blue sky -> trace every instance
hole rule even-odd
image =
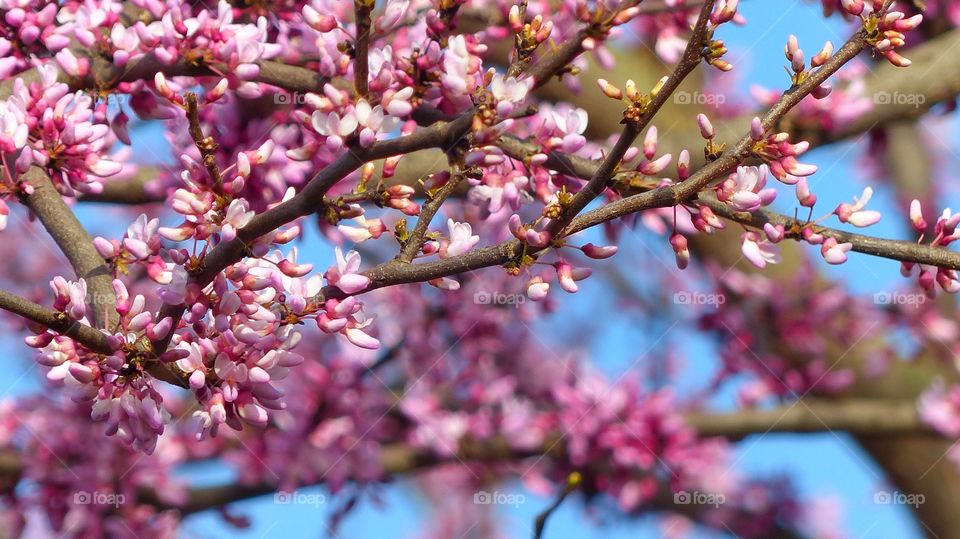
[[[737,468],[745,473],[772,474],[789,471],[804,496],[834,496],[842,501],[844,530],[852,537],[921,537],[905,510],[901,506],[873,504],[873,495],[882,485],[882,474],[847,435],[829,433],[814,435],[773,435],[741,441],[737,450]],[[741,89],[753,83],[782,88],[786,85],[782,47],[789,32],[799,35],[801,46],[812,55],[828,39],[838,46],[849,33],[840,20],[823,21],[817,3],[746,0],[740,8],[751,24],[744,28],[726,27],[720,36],[727,41]],[[233,537],[250,538],[316,537],[327,535],[326,520],[336,505],[322,488],[301,491],[310,494],[325,494],[327,503],[316,506],[276,504],[271,496],[235,504],[233,511],[250,515],[253,525],[242,532],[227,527],[216,513],[191,516],[184,526],[184,537]],[[386,503],[380,508],[365,502],[345,520],[336,538],[411,537],[420,532],[432,509],[403,481],[381,490]],[[574,495],[553,516],[547,528],[547,539],[582,538],[659,538],[659,530],[649,519],[627,520],[612,518],[607,526],[595,526],[583,511],[580,501]],[[590,344],[591,355],[600,359],[600,368],[615,377],[637,360],[636,354],[660,338],[656,329],[639,330],[629,321],[610,321],[602,338]],[[848,147],[841,145],[812,152],[807,159],[822,167],[815,179],[823,209],[858,195],[865,182],[855,178]],[[877,290],[907,285],[899,277],[897,263],[855,255],[845,267],[823,267],[830,276],[849,281],[855,290],[867,294]],[[552,501],[529,494],[517,485],[504,485],[499,491],[524,493],[527,501],[516,508],[502,506],[497,508],[505,519],[504,529],[509,537],[529,538],[534,517]],[[642,233],[624,236],[623,257],[653,250],[669,263],[672,257],[663,241]],[[602,283],[586,281],[580,294],[564,298],[565,308],[575,313],[605,299]],[[692,367],[713,365],[710,344],[694,336],[684,354],[695,359]],[[229,474],[220,469],[197,467],[189,470],[189,479],[200,484],[216,484],[229,480]],[[118,229],[98,210],[81,210],[81,217],[94,229]],[[890,237],[905,237],[899,222],[890,219],[869,230],[872,234]],[[140,134],[134,144],[137,152],[155,151],[160,139],[153,130]],[[878,209],[891,210],[892,197],[881,185],[874,196]],[[315,244],[308,252],[314,260],[329,256],[330,249]],[[37,388],[32,382],[23,381],[5,393],[18,394]],[[785,210],[793,207],[791,191],[781,190]],[[730,406],[730,395],[723,396],[718,405]],[[552,332],[548,320],[537,331]],[[869,264],[870,272],[865,272],[863,264]]]

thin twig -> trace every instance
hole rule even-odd
[[[432,194],[428,193],[428,199],[421,209],[420,215],[414,228],[409,237],[404,243],[400,253],[396,259],[409,263],[414,259],[422,247],[427,238],[427,234],[431,221],[447,198],[452,194],[466,177],[464,172],[455,169],[448,180]]]
[[[562,503],[579,485],[581,481],[581,475],[577,472],[571,473],[563,490],[552,504],[536,517],[535,522],[534,539],[542,539],[547,519],[554,512],[559,508]]]
[[[368,85],[369,69],[368,65],[371,22],[371,15],[374,5],[374,0],[354,0],[355,14],[356,36],[354,43],[354,80],[356,93],[361,98],[367,98],[369,93]]]

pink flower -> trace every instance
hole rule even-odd
[[[466,95],[472,90],[475,83],[474,76],[476,69],[471,63],[471,58],[464,35],[456,35],[449,39],[447,48],[443,52],[443,73],[439,78],[443,86],[453,97]]]
[[[731,176],[717,187],[717,196],[719,200],[726,202],[737,211],[751,212],[772,203],[776,196],[776,191],[772,189],[764,189],[769,168],[765,164],[758,167],[751,166],[747,167],[738,167],[736,174]]]
[[[327,143],[327,147],[332,150],[339,149],[344,143],[344,139],[352,135],[355,131],[359,123],[356,116],[352,114],[348,114],[342,117],[336,112],[323,113],[319,111],[315,111],[312,117],[312,125],[316,132],[326,137]]]
[[[954,385],[946,388],[942,382],[937,382],[924,392],[919,399],[918,404],[920,418],[939,432],[947,437],[954,438],[960,437],[960,386]]]
[[[544,281],[541,277],[538,276],[531,279],[528,283],[526,293],[529,298],[534,301],[540,301],[546,297],[548,293],[550,285]]]
[[[840,204],[834,212],[838,217],[841,222],[853,224],[858,227],[864,227],[872,225],[879,221],[882,215],[877,211],[863,210],[872,196],[872,188],[868,186],[864,189],[863,193],[859,199],[855,197],[853,205],[845,203]]]
[[[714,138],[716,134],[713,126],[711,122],[705,114],[701,113],[696,116],[697,123],[700,131],[701,136],[705,139],[710,139]]]
[[[369,239],[377,239],[388,229],[380,218],[367,220],[362,214],[353,219],[360,227],[354,227],[342,224],[337,227],[339,231],[351,241],[355,243],[360,243]]]
[[[618,250],[618,246],[597,246],[592,243],[588,243],[581,248],[584,254],[593,259],[605,259],[611,257],[616,254]]]
[[[554,264],[557,274],[560,286],[563,290],[569,293],[573,293],[577,292],[579,288],[576,282],[587,278],[592,274],[592,270],[588,268],[576,268],[566,262],[561,261]]]
[[[62,277],[57,276],[49,283],[55,294],[54,309],[67,313],[74,320],[83,320],[86,315],[86,308],[87,286],[85,281],[82,277],[76,282],[68,281]]]
[[[845,11],[854,16],[859,16],[863,12],[865,7],[864,0],[840,0],[842,6]]]
[[[527,78],[520,80],[513,77],[505,78],[503,75],[497,74],[493,76],[490,85],[490,90],[497,102],[496,106],[498,115],[502,118],[509,116],[517,106],[523,103],[534,82],[532,78]]]
[[[815,204],[818,197],[810,191],[806,178],[800,178],[796,185],[796,196],[800,204],[805,207],[812,208]]]
[[[759,268],[763,268],[769,263],[779,263],[780,257],[777,248],[765,237],[761,237],[758,233],[751,231],[743,233],[741,249],[744,256],[755,266]]]
[[[688,248],[688,243],[686,237],[676,232],[675,232],[670,236],[669,241],[675,253],[676,263],[679,269],[683,270],[689,265],[690,255]]]
[[[135,260],[144,260],[159,251],[160,247],[160,238],[158,234],[159,226],[159,219],[153,219],[148,221],[146,214],[141,214],[134,223],[129,226],[125,237],[122,242],[123,248],[133,256]]]
[[[854,246],[850,243],[840,243],[834,238],[830,237],[825,239],[821,246],[821,254],[828,263],[836,265],[844,263],[847,259],[847,254],[852,248]]]
[[[238,231],[247,225],[255,216],[255,212],[249,209],[248,203],[243,199],[233,199],[227,209],[226,214],[220,225],[220,233],[223,241],[232,241],[236,236]]]
[[[336,261],[336,266],[331,266],[326,272],[325,277],[330,285],[338,287],[342,291],[347,294],[353,294],[361,291],[367,288],[371,282],[369,278],[359,273],[361,261],[360,254],[354,250],[349,251],[345,258],[339,246],[335,250]]]
[[[927,227],[927,223],[923,217],[921,204],[919,200],[913,199],[910,205],[909,213],[910,219],[915,229],[919,232],[925,231]]]
[[[479,235],[472,235],[472,228],[470,224],[457,222],[452,219],[448,219],[449,240],[441,250],[441,257],[445,258],[462,255],[470,251],[479,241]]]

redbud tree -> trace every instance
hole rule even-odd
[[[423,528],[434,537],[550,536],[549,516],[562,504],[627,518],[656,514],[670,537],[703,531],[739,537],[838,537],[842,535],[783,477],[753,477],[735,471],[737,443],[767,433],[845,432],[875,461],[896,497],[906,497],[919,529],[930,537],[958,536],[960,396],[956,363],[960,256],[948,246],[959,237],[960,215],[945,209],[928,147],[921,140],[930,108],[947,114],[960,87],[960,61],[949,52],[959,39],[960,3],[953,0],[823,0],[815,4],[847,30],[843,42],[812,43],[802,35],[784,35],[785,72],[778,87],[708,102],[737,75],[724,36],[763,32],[738,13],[738,0],[314,0],[303,2],[1,0],[0,5],[0,300],[5,334],[21,344],[43,389],[0,405],[0,486],[3,527],[12,536],[174,538],[190,514],[219,510],[226,527],[249,525],[229,504],[271,494],[279,502],[301,489],[323,486],[334,509],[329,528],[400,479],[413,478],[442,509]],[[603,298],[591,314],[646,325],[680,308],[693,313],[681,322],[711,344],[711,370],[684,370],[683,342],[644,353],[622,377],[605,376],[588,350],[543,342],[582,331],[570,294]],[[849,141],[870,187],[844,185],[845,201],[817,190],[818,168],[804,155],[809,149]],[[829,268],[855,259],[868,268],[873,256],[900,262],[900,286],[871,297],[855,293]],[[499,529],[490,495],[513,481],[549,501],[524,531]],[[870,234],[882,215],[869,201],[876,190],[899,202],[900,235]],[[139,129],[162,130],[161,163],[129,148]],[[182,471],[192,463],[228,469],[229,483],[199,486]],[[641,234],[650,241],[643,257],[621,249]],[[735,394],[733,408],[711,405],[721,391]],[[680,376],[698,381],[696,392],[675,390]]]

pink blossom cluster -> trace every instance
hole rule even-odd
[[[73,195],[77,192],[97,192],[102,189],[101,178],[119,173],[123,166],[106,155],[115,140],[106,119],[106,104],[94,104],[90,96],[81,92],[71,93],[67,84],[57,82],[57,70],[49,64],[40,68],[41,81],[25,84],[21,78],[14,82],[12,95],[6,101],[0,101],[0,110],[3,116],[3,131],[0,135],[0,149],[4,155],[15,156],[15,173],[24,173],[32,166],[43,167],[48,170],[58,189],[64,194]],[[11,183],[14,171],[8,170],[5,162],[6,180]]]
[[[919,236],[918,243],[924,243],[928,233],[934,237],[927,243],[933,247],[944,248],[960,237],[956,227],[960,222],[960,214],[953,214],[949,208],[943,211],[931,228],[924,217],[921,202],[915,199],[910,203],[909,217],[914,229]],[[929,265],[909,262],[901,262],[901,274],[905,277],[917,279],[917,283],[928,297],[933,298],[936,294],[938,288],[952,294],[960,290],[960,279],[956,270]]]
[[[839,284],[816,284],[812,268],[806,268],[797,274],[790,287],[776,287],[765,277],[732,271],[721,279],[722,287],[718,292],[729,299],[702,315],[701,323],[703,327],[716,333],[722,344],[720,353],[723,365],[714,383],[718,384],[740,374],[748,374],[751,379],[739,389],[739,398],[743,404],[751,406],[774,400],[790,401],[802,396],[819,394],[830,395],[848,388],[855,378],[852,370],[836,364],[835,349],[843,350],[859,342],[861,336],[874,331],[884,323],[884,318],[869,305],[846,296]],[[761,319],[778,321],[765,330],[768,334],[761,337],[752,330]],[[815,294],[810,292],[813,286],[826,286]],[[778,342],[778,346],[766,346],[763,342]]]
[[[176,511],[158,509],[143,499],[146,491],[163,503],[180,504],[186,500],[186,484],[174,477],[175,467],[184,461],[183,443],[174,438],[164,437],[162,450],[148,457],[113,439],[103,440],[100,425],[89,421],[90,404],[35,397],[0,404],[0,450],[6,459],[21,457],[21,479],[33,485],[29,492],[12,496],[4,495],[1,517],[7,530],[13,534],[54,535],[64,537],[173,537],[180,524],[180,517]],[[100,438],[99,443],[89,443],[92,438]]]
[[[234,10],[227,2],[220,2],[215,12],[204,9],[194,11],[189,5],[153,0],[142,2],[151,22],[137,21],[131,26],[124,26],[120,19],[122,3],[105,0],[101,2],[68,3],[59,16],[65,30],[72,30],[74,38],[87,47],[97,46],[112,53],[114,63],[121,68],[149,53],[168,66],[179,61],[194,61],[198,58],[220,65],[222,70],[235,76],[238,81],[245,81],[257,76],[259,69],[257,62],[278,56],[281,49],[279,44],[268,41],[268,24],[265,18],[255,19],[255,23],[234,23]],[[256,86],[248,86],[249,91]]]
[[[874,225],[881,214],[867,207],[873,189],[812,221],[816,198],[807,180],[818,168],[798,160],[811,146],[769,118],[752,120],[743,156],[756,164],[728,168],[696,197],[608,224],[602,240],[562,235],[562,216],[576,196],[610,201],[627,197],[620,180],[645,190],[682,187],[695,176],[689,150],[664,148],[660,127],[645,121],[634,144],[613,165],[617,176],[597,193],[584,192],[587,180],[553,161],[607,158],[611,144],[587,141],[588,113],[570,104],[539,103],[537,63],[572,42],[608,67],[613,59],[605,43],[626,29],[638,30],[668,62],[679,62],[701,3],[671,0],[649,14],[633,2],[401,0],[372,3],[369,29],[358,23],[354,3],[335,1],[188,5],[164,0],[18,1],[0,5],[0,76],[37,68],[37,80],[17,79],[0,105],[0,230],[7,226],[8,202],[32,193],[21,177],[32,166],[45,170],[65,197],[103,194],[103,178],[128,180],[127,153],[110,154],[116,142],[131,144],[133,121],[162,120],[175,166],[158,172],[144,193],[173,212],[120,214],[133,222],[115,237],[101,231],[92,243],[113,278],[110,302],[98,296],[93,278],[50,276],[51,295],[21,285],[31,282],[23,267],[2,272],[39,303],[52,306],[59,331],[26,324],[47,383],[65,389],[59,397],[0,407],[0,449],[24,454],[23,477],[38,484],[43,496],[11,496],[9,511],[20,527],[39,503],[53,531],[75,536],[171,536],[179,516],[159,508],[190,503],[172,468],[195,458],[229,462],[245,487],[317,485],[359,493],[390,481],[399,445],[410,462],[463,463],[476,479],[452,477],[459,487],[477,489],[480,478],[516,476],[516,463],[531,455],[546,455],[524,479],[550,494],[577,471],[588,493],[615,500],[626,513],[662,508],[663,496],[685,488],[724,492],[732,502],[702,516],[708,526],[758,538],[799,520],[795,494],[779,481],[742,482],[725,479],[732,451],[721,439],[702,439],[683,419],[688,399],[633,379],[612,381],[587,368],[568,346],[556,351],[535,332],[538,321],[559,307],[561,293],[578,293],[598,262],[619,253],[613,241],[637,219],[668,240],[682,269],[690,263],[690,236],[724,229],[719,212],[764,214],[785,183],[812,215],[742,232],[740,249],[747,261],[760,268],[779,262],[778,243],[793,238],[818,247],[826,263],[841,264],[854,246],[820,225],[828,217],[859,228]],[[869,324],[894,327],[903,317],[871,308],[804,269],[786,286],[734,271],[719,279],[722,292],[739,298],[700,317],[703,328],[719,337],[721,368],[711,389],[744,374],[740,400],[747,405],[840,393],[852,385],[853,373],[832,363],[836,346],[851,346]],[[444,154],[416,184],[390,184],[404,156],[375,152],[418,136],[440,119],[448,130],[463,116],[470,130],[440,148]],[[859,81],[851,76],[835,89],[821,84],[796,108],[814,127],[829,131],[865,110]],[[877,2],[843,1],[845,12],[863,17],[872,47],[898,66],[909,63],[897,51],[922,19],[897,12],[876,15]],[[736,0],[719,0],[709,15],[701,61],[727,72],[726,45],[713,34],[727,22],[743,23]],[[649,89],[598,80],[601,92],[625,106],[624,122],[639,122],[670,78],[666,76]],[[785,48],[792,86],[800,85],[833,57],[830,42],[808,60],[792,35]],[[959,218],[947,212],[931,227],[916,208],[910,218],[933,248],[951,244]],[[271,227],[280,211],[295,206],[349,156],[358,157],[357,170],[334,178],[308,208]],[[952,432],[952,395],[939,390],[923,400],[925,418],[943,432]],[[954,270],[905,264],[926,291],[960,289]],[[392,285],[382,275],[463,262],[461,272],[433,272],[425,285]],[[319,270],[301,241],[311,239],[314,218],[334,260]],[[520,252],[495,273],[469,271],[500,244]],[[696,117],[708,163],[725,155],[709,117]],[[117,507],[74,501],[77,492],[121,494],[130,501]],[[286,68],[308,73],[304,92],[276,87]],[[493,58],[494,41],[513,42],[506,67]],[[437,192],[463,182],[434,216]],[[572,84],[583,58],[554,74]],[[92,331],[108,344],[97,347],[75,335]],[[488,23],[476,33],[460,29],[477,16]],[[756,331],[761,322],[779,347],[769,347]],[[472,455],[479,443],[505,454]],[[115,112],[107,103],[114,95],[128,97]],[[369,50],[364,64],[356,60],[361,40]],[[765,106],[783,95],[772,91],[760,97]],[[80,443],[104,434],[103,444]]]
[[[152,313],[146,310],[146,300],[141,294],[131,298],[123,282],[115,279],[113,286],[117,299],[116,312],[120,317],[118,330],[107,338],[113,354],[103,357],[90,351],[70,338],[47,331],[27,338],[27,344],[38,349],[37,362],[48,369],[46,378],[52,382],[67,386],[73,398],[79,401],[93,401],[91,416],[95,421],[105,421],[107,435],[117,435],[121,440],[146,453],[152,453],[169,417],[163,407],[163,397],[153,386],[152,378],[144,372],[142,347],[145,339],[164,339],[172,330],[172,319],[155,321]],[[53,307],[78,323],[90,325],[87,283],[82,279],[74,283],[57,276],[51,283],[55,298]]]
[[[46,0],[9,0],[0,3],[0,10],[4,15],[0,21],[0,73],[0,77],[5,79],[28,68],[32,55],[42,55],[59,52],[69,45],[69,38],[56,23],[59,3]]]
[[[925,18],[943,16],[953,25],[960,24],[960,9],[953,0],[932,0],[923,4],[922,13],[918,13],[918,6],[911,2],[895,1],[891,9],[880,15],[885,0],[821,0],[825,14],[830,15],[837,12],[848,18],[858,17],[870,23],[868,27],[871,32],[871,43],[878,53],[882,54],[891,64],[900,67],[907,67],[912,63],[893,49],[903,46],[905,38],[904,34],[917,28]],[[916,13],[908,18],[907,13]]]

